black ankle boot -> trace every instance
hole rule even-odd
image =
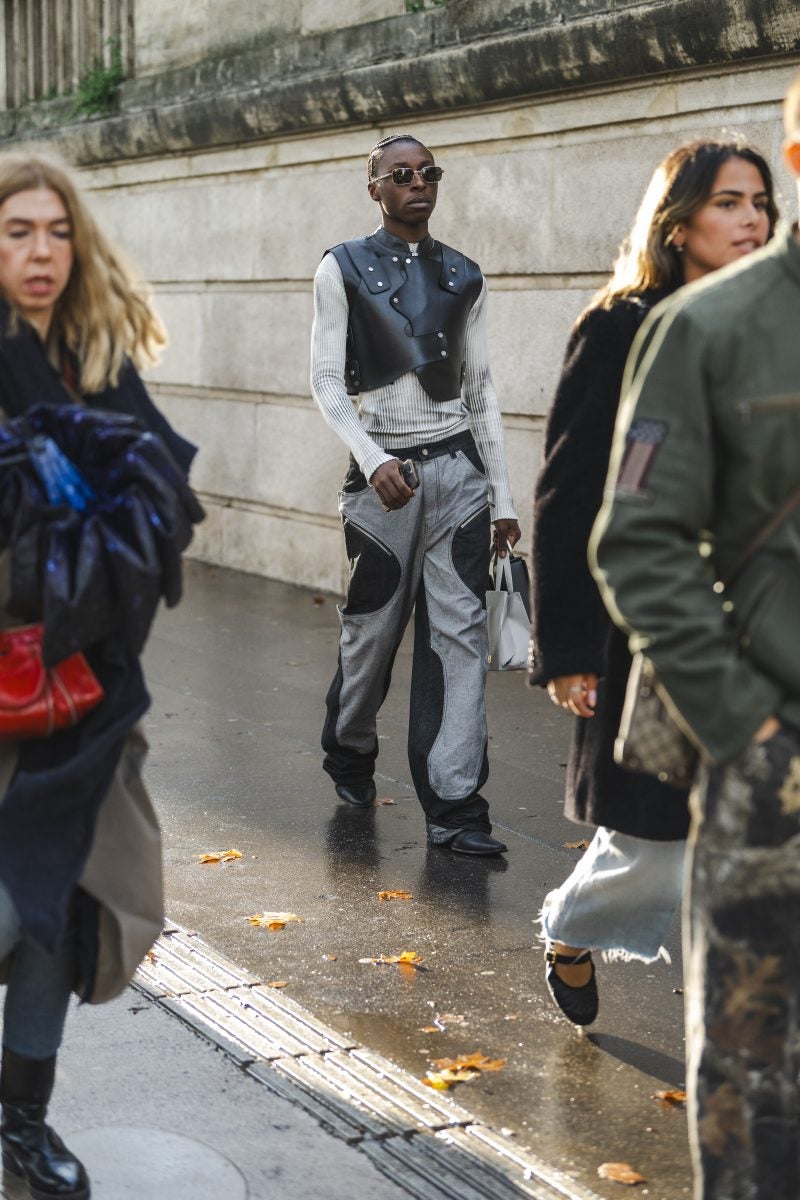
[[[0,1140],[3,1168],[11,1174],[24,1177],[34,1200],[88,1200],[90,1193],[89,1182],[84,1168],[77,1158],[68,1151],[59,1137],[44,1121],[54,1082],[56,1059],[36,1060],[23,1057],[3,1046],[0,1079],[0,1104],[3,1110],[0,1125]]]

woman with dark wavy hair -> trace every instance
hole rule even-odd
[[[616,766],[613,753],[631,661],[626,636],[612,625],[588,568],[586,545],[602,499],[625,362],[639,326],[652,307],[675,290],[760,248],[772,235],[778,217],[770,168],[760,153],[739,139],[698,140],[675,149],[657,166],[610,279],[574,323],[547,428],[544,463],[535,488],[533,563],[533,684],[545,685],[553,702],[577,717],[568,766],[565,810],[568,818],[598,827],[589,848],[568,879],[545,898],[542,915],[548,985],[555,1002],[573,1023],[584,1026],[596,1019],[598,996],[591,950],[602,949],[607,956],[651,961],[666,953],[661,944],[680,898],[685,839],[688,829],[687,793],[663,781]]]

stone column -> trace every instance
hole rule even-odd
[[[7,36],[6,29],[10,15],[8,5],[4,5],[3,10],[0,14],[0,112],[8,107],[8,100],[9,84],[7,58]]]

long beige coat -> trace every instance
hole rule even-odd
[[[129,735],[109,790],[99,810],[92,846],[79,885],[100,904],[99,947],[96,976],[88,998],[91,1003],[102,1003],[115,997],[126,987],[144,956],[159,934],[163,925],[163,892],[160,827],[141,776],[141,772],[148,748],[142,728],[137,724]],[[10,743],[0,746],[0,793],[5,794],[16,766],[17,746]],[[77,980],[75,990],[82,995],[86,992],[86,981]],[[6,973],[0,969],[0,980]]]

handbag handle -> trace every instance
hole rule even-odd
[[[508,593],[513,592],[513,579],[511,570],[510,555],[508,554],[503,557],[497,556],[495,566],[495,591],[502,591],[502,582],[505,581],[506,589]],[[497,570],[499,565],[502,570]]]

